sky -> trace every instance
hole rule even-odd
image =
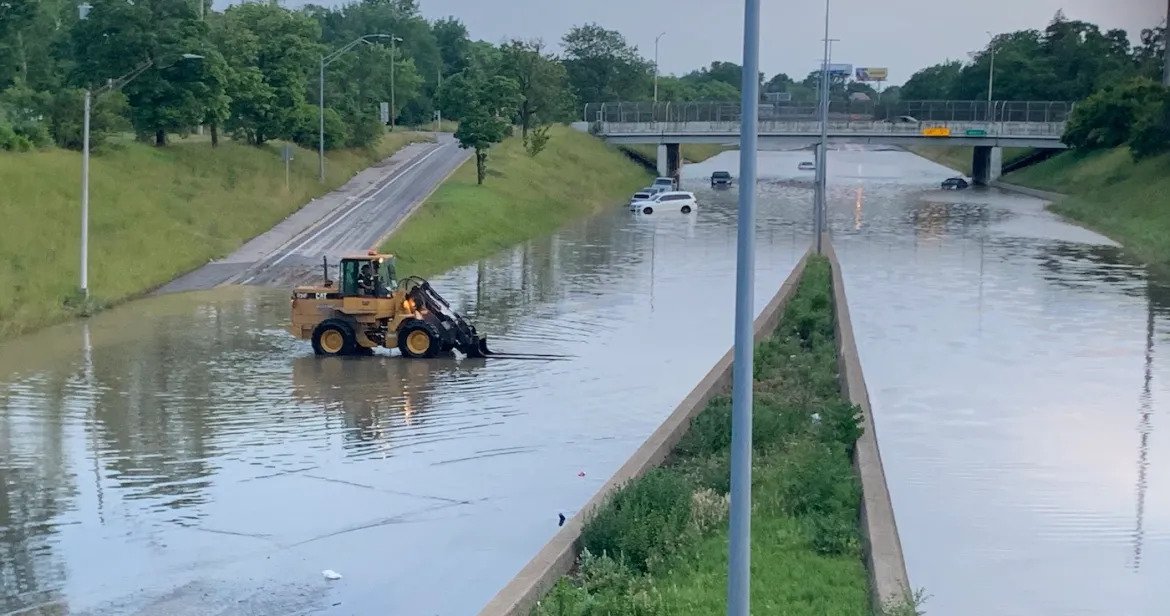
[[[1030,28],[1043,29],[1060,8],[1068,18],[1094,22],[1104,29],[1124,28],[1135,42],[1141,29],[1158,25],[1166,18],[1168,0],[831,0],[830,37],[841,41],[833,43],[833,61],[860,67],[888,67],[890,85],[903,83],[918,69],[949,59],[967,60],[969,52],[984,48],[989,40],[988,31],[998,33]],[[743,2],[736,0],[419,0],[422,12],[429,20],[453,15],[465,23],[472,38],[496,42],[510,37],[539,38],[558,45],[563,34],[576,25],[591,22],[619,31],[649,59],[653,60],[655,36],[665,31],[659,43],[659,66],[662,74],[683,74],[718,59],[742,64]],[[768,77],[782,71],[799,80],[819,65],[823,51],[825,4],[819,1],[762,0],[760,66]],[[315,4],[338,5],[346,2],[330,0],[315,0]],[[287,0],[286,6],[299,6],[303,0]]]

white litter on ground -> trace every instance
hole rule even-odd
[[[332,570],[327,569],[327,570],[322,571],[322,575],[328,580],[336,580],[341,579],[342,576],[338,573]]]

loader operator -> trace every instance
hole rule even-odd
[[[373,296],[375,293],[376,283],[376,279],[370,264],[366,263],[361,267],[360,274],[357,280],[357,285],[359,294]]]

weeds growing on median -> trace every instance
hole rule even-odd
[[[858,526],[860,488],[851,464],[852,448],[860,433],[857,409],[842,398],[839,391],[829,264],[824,258],[812,258],[774,334],[755,348],[753,433],[752,606],[754,614],[837,616],[870,614],[868,580],[862,561]],[[711,614],[723,612],[726,593],[727,511],[731,406],[729,397],[716,398],[696,417],[667,464],[620,488],[585,526],[581,540],[583,551],[574,574],[561,580],[533,612],[541,616]]]

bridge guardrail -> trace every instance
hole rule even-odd
[[[830,119],[837,121],[874,121],[909,116],[923,122],[1046,123],[1065,123],[1074,106],[1072,102],[1056,101],[905,101],[886,103],[879,101],[833,101],[830,105]],[[593,103],[583,106],[585,122],[740,122],[741,108],[739,101],[667,101],[661,102],[634,101]],[[764,102],[760,104],[759,117],[760,121],[816,121],[819,117],[815,102],[781,103]]]
[[[903,124],[878,121],[829,121],[828,130],[831,135],[844,134],[886,136],[924,136],[926,128],[947,129],[950,137],[1023,137],[1060,138],[1065,131],[1065,122],[924,122],[920,124],[908,123]],[[738,135],[740,128],[739,121],[624,122],[603,122],[597,125],[601,135],[662,134],[715,134]],[[814,121],[766,121],[757,123],[759,134],[820,135],[821,123]]]

